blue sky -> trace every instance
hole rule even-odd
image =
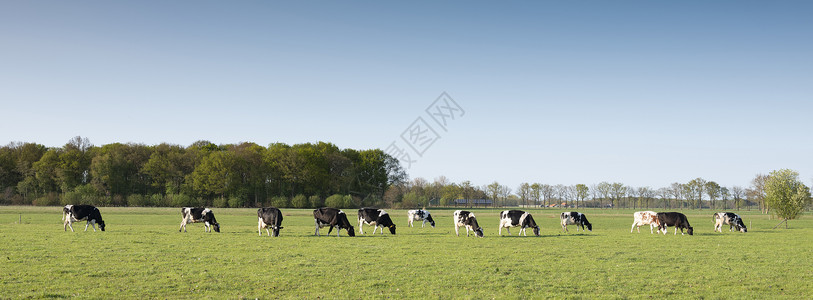
[[[0,143],[23,140],[59,147],[78,134],[98,145],[117,142],[190,144],[202,138],[217,143],[255,142],[259,144],[328,141],[344,148],[387,148],[445,90],[465,111],[408,170],[410,176],[431,179],[443,175],[456,182],[471,180],[476,186],[498,181],[513,188],[522,182],[574,184],[616,180],[630,185],[659,187],[700,177],[727,185],[747,185],[754,175],[781,168],[796,169],[808,185],[813,179],[813,118],[813,3],[806,1],[757,2],[753,1],[694,1],[670,3],[646,1],[422,2],[396,3],[368,2],[170,1],[0,1],[0,101],[2,108]]]

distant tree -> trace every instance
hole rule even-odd
[[[635,188],[635,193],[638,199],[638,203],[640,207],[644,207],[646,205],[648,208],[648,198],[651,197],[652,191],[650,187],[637,187],[639,188]]]
[[[581,202],[581,205],[584,206],[584,201],[588,196],[589,198],[589,189],[587,185],[583,184],[576,184],[574,188],[577,200],[577,201]]]
[[[499,195],[500,193],[500,197],[504,203],[508,200],[511,195],[511,188],[507,187],[509,186],[501,185]]]
[[[614,209],[618,202],[619,203],[622,198],[626,195],[629,188],[622,183],[615,182],[617,183],[612,183],[611,188],[611,193],[613,204],[612,202],[612,205]]]
[[[656,202],[656,207],[664,207],[668,205],[669,198],[671,194],[670,189],[667,187],[663,187],[656,190],[655,193],[656,196],[661,199],[662,204],[658,205]]]
[[[496,204],[498,201],[501,194],[501,188],[500,184],[496,181],[494,181],[494,182],[486,186],[486,192],[490,199]],[[505,205],[504,203],[501,205]]]
[[[531,191],[530,196],[533,203],[533,206],[538,206],[542,196],[542,193],[541,188],[542,190],[541,184],[537,183],[534,183],[530,185]]]
[[[552,204],[552,203],[551,199],[554,197],[555,193],[555,188],[552,186],[548,184],[542,184],[541,187],[541,193],[543,197],[543,205],[547,206],[548,205]]]
[[[786,169],[772,171],[765,182],[766,204],[773,212],[777,216],[784,219],[785,224],[787,229],[787,220],[796,219],[804,209],[811,201],[810,189],[800,181],[798,172]]]
[[[684,186],[686,193],[687,200],[692,204],[692,208],[696,208],[698,209],[702,208],[702,201],[707,181],[699,177],[694,179],[689,182]]]
[[[529,198],[530,198],[531,192],[531,187],[529,183],[525,182],[526,183],[522,183],[518,186],[516,194],[520,199],[522,205],[526,206]]]
[[[708,195],[710,203],[710,205],[709,205],[711,209],[715,209],[716,208],[715,203],[716,199],[720,197],[721,193],[721,186],[715,182],[713,181],[707,181],[704,187],[707,195]]]
[[[612,194],[613,185],[605,181],[599,183],[596,188],[599,192],[603,200],[604,199],[610,199],[612,204],[611,196]]]
[[[743,198],[745,195],[745,189],[739,186],[733,186],[731,189],[731,194],[733,198],[734,202],[734,204],[737,210],[740,210],[742,197]]]
[[[670,185],[669,189],[671,196],[675,199],[676,203],[677,208],[682,208],[682,201],[685,189],[684,185],[680,183],[676,182]],[[673,208],[673,207],[670,203],[669,208]]]
[[[722,201],[722,209],[725,210],[727,209],[727,202],[730,198],[731,194],[730,195],[730,190],[726,187],[721,187],[720,190],[720,198]]]
[[[757,174],[751,183],[751,191],[750,195],[752,199],[758,202],[760,209],[763,214],[767,214],[769,211],[769,207],[765,203],[766,192],[765,187],[767,181],[770,176],[762,174]]]

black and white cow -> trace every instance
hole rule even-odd
[[[381,235],[385,227],[394,235],[396,234],[396,226],[393,222],[388,213],[383,210],[375,208],[360,208],[358,212],[359,230],[361,234],[364,234],[363,229],[363,225],[366,224],[374,227],[373,235],[378,228],[381,227]]]
[[[568,232],[567,225],[576,225],[577,233],[580,226],[583,232],[587,225],[587,230],[592,231],[592,226],[590,222],[589,222],[584,214],[577,212],[563,212],[560,217],[561,217],[561,225],[564,231]]]
[[[337,238],[341,229],[346,229],[349,236],[355,236],[354,227],[349,222],[345,213],[339,209],[328,207],[322,207],[324,208],[315,209],[313,212],[316,228],[315,235],[321,236],[319,230],[322,227],[330,227],[328,235],[332,232],[333,228],[337,227]]]
[[[730,231],[732,231],[735,226],[739,231],[744,233],[747,232],[747,228],[744,224],[742,218],[738,215],[734,213],[726,212],[721,212],[714,214],[715,227],[714,230],[716,232],[722,232],[722,225],[726,224],[730,225]]]
[[[211,210],[207,208],[189,207],[183,207],[181,211],[182,213],[182,221],[180,225],[179,232],[182,230],[186,233],[186,224],[193,223],[204,222],[204,232],[211,232],[213,228],[215,232],[220,232],[219,224],[216,220],[215,216]]]
[[[413,221],[422,221],[422,226],[423,228],[428,221],[434,229],[435,223],[431,215],[428,211],[421,209],[416,210],[408,210],[408,226],[413,227]]]
[[[96,230],[96,224],[98,224],[101,231],[105,231],[105,222],[103,221],[99,211],[96,207],[89,205],[66,205],[63,209],[63,225],[65,232],[69,226],[73,233],[72,223],[76,222],[87,221],[84,231],[87,231],[89,224],[93,227],[94,233]]]
[[[531,214],[520,210],[508,210],[500,212],[500,216],[499,235],[501,235],[501,229],[506,228],[508,232],[508,235],[510,235],[510,227],[520,227],[520,234],[527,236],[526,228],[530,227],[534,229],[533,230],[534,235],[539,236],[539,228],[535,222]]]
[[[469,230],[473,231],[477,237],[484,237],[483,229],[480,227],[474,214],[468,211],[456,210],[453,215],[456,235],[459,236],[459,227],[466,227],[467,238],[469,235]]]
[[[679,227],[683,236],[683,230],[686,229],[689,235],[693,235],[693,227],[691,227],[686,216],[684,214],[677,212],[659,212],[657,214],[659,225],[659,232],[661,232],[665,235],[667,232],[667,226],[675,226],[675,236]]]
[[[280,229],[284,229],[281,225],[283,218],[281,211],[279,209],[272,207],[268,207],[264,208],[261,208],[257,210],[258,218],[258,233],[261,237],[261,231],[264,227],[268,235],[271,236],[268,229],[270,226],[273,231],[273,236],[278,238]]]

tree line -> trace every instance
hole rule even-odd
[[[502,207],[518,206],[549,207],[631,208],[688,209],[714,209],[718,210],[741,209],[759,209],[766,214],[770,210],[769,199],[766,188],[772,176],[758,173],[753,179],[749,187],[735,186],[722,186],[714,181],[698,178],[693,179],[685,183],[676,182],[664,187],[652,188],[647,186],[636,187],[617,182],[603,182],[589,185],[585,184],[565,185],[561,184],[521,183],[515,190],[496,181],[485,186],[474,186],[468,181],[454,183],[442,176],[430,183],[423,177],[390,186],[384,197],[386,203],[398,203],[403,207],[448,206],[456,206],[455,199],[490,199],[493,206]],[[809,205],[809,196],[806,201],[803,206]],[[799,182],[796,186],[805,186]]]
[[[165,143],[159,145],[127,144],[115,143],[94,147],[87,138],[75,137],[63,146],[50,148],[36,143],[12,143],[0,148],[0,204],[31,205],[58,205],[78,203],[106,206],[184,206],[251,207],[272,205],[282,207],[322,207],[328,200],[340,207],[371,205],[383,205],[383,196],[392,183],[405,181],[406,174],[397,160],[379,149],[360,150],[339,148],[335,145],[323,142],[289,145],[277,142],[265,147],[252,143],[217,145],[207,141],[198,141],[187,147]]]

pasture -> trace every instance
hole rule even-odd
[[[809,298],[813,291],[813,218],[809,214],[790,222],[790,229],[770,229],[779,222],[757,212],[739,212],[749,227],[749,233],[713,232],[712,210],[684,210],[695,231],[695,236],[667,235],[650,235],[648,225],[631,234],[632,210],[581,209],[593,224],[593,232],[578,233],[569,225],[570,234],[562,233],[558,217],[562,209],[529,209],[541,227],[540,236],[517,237],[518,228],[511,228],[512,236],[497,236],[498,214],[502,209],[473,209],[485,231],[485,238],[477,238],[454,235],[451,217],[453,209],[430,209],[438,227],[407,228],[405,210],[388,210],[397,224],[397,235],[368,234],[349,238],[343,230],[342,237],[328,236],[315,237],[311,210],[283,209],[283,227],[279,238],[258,237],[256,209],[213,209],[221,227],[221,233],[204,233],[202,223],[189,224],[187,233],[179,233],[180,208],[99,208],[107,225],[107,232],[83,232],[84,222],[74,224],[75,232],[63,232],[60,207],[0,207],[0,298],[351,298],[666,298]],[[357,227],[356,209],[345,209],[351,222]]]

